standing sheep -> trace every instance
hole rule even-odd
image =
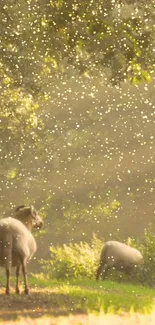
[[[24,279],[25,290],[25,294],[29,293],[28,283],[27,276],[27,264],[28,260],[32,257],[35,252],[37,248],[35,239],[31,233],[32,227],[40,228],[44,225],[42,220],[33,206],[29,207],[22,205],[16,208],[14,218],[10,217],[1,219],[0,222],[0,266],[5,267],[7,280],[6,285],[6,294],[10,294],[10,267],[16,267],[16,293],[18,294],[20,293],[19,288],[19,275],[20,269],[22,266],[22,270]]]
[[[108,270],[114,267],[114,268],[127,274],[130,274],[134,267],[139,264],[143,264],[143,257],[141,253],[136,249],[129,246],[123,243],[116,241],[110,241],[106,242],[101,252],[99,267],[98,267],[96,275],[96,280],[98,280],[100,275],[103,271],[104,268],[104,270],[103,281],[107,275]]]

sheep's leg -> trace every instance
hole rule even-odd
[[[25,294],[29,294],[29,289],[28,285],[27,272],[26,262],[22,262],[22,269],[24,280],[25,290]]]
[[[3,242],[3,248],[2,252],[3,258],[3,262],[5,266],[6,274],[6,279],[7,277],[6,284],[6,294],[10,295],[10,276],[11,272],[10,270],[12,263],[12,238],[10,234],[10,232],[4,231],[4,236],[5,240]]]
[[[10,292],[10,269],[8,268],[6,268],[6,275],[7,279],[6,286],[6,294],[8,294],[9,296]]]
[[[19,278],[20,270],[20,266],[21,265],[17,266],[16,271],[16,294],[20,294],[19,285]]]
[[[104,280],[107,276],[107,274],[109,269],[106,265],[106,269],[105,267],[104,272],[102,276],[102,280]]]
[[[104,263],[101,261],[96,273],[96,280],[98,280],[100,275],[102,272],[104,267]]]
[[[130,280],[132,280],[133,275],[134,271],[133,267],[127,267],[129,268],[125,268],[124,272],[125,272],[129,279]]]

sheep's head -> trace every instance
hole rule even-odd
[[[37,228],[41,228],[43,225],[43,221],[34,207],[32,206],[29,207],[24,205],[19,205],[15,210],[15,218],[18,219],[26,225],[28,229],[32,230],[32,227]]]
[[[30,214],[32,219],[33,225],[33,227],[37,228],[41,228],[43,225],[43,221],[40,216],[39,216],[37,211],[36,210],[32,205],[30,208]]]

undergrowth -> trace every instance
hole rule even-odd
[[[45,272],[47,277],[51,278],[62,279],[80,279],[84,278],[94,279],[102,247],[103,247],[103,241],[94,234],[91,243],[83,242],[73,244],[58,246],[51,246],[50,249],[51,257],[49,260],[45,260],[39,261],[42,265],[43,272]],[[128,238],[127,243],[129,245],[135,247],[143,254],[144,258],[144,264],[135,268],[135,271],[132,277],[128,277],[122,273],[117,272],[112,269],[109,275],[111,280],[120,281],[125,281],[144,284],[146,285],[153,286],[155,285],[155,236],[150,227],[144,234],[141,242],[135,239]]]

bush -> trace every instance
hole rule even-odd
[[[86,242],[81,242],[78,244],[72,244],[54,247],[50,247],[51,255],[51,259],[46,261],[40,261],[45,272],[46,271],[48,276],[59,279],[72,278],[95,278],[96,271],[98,264],[100,256],[101,251],[103,246],[103,242],[94,235],[90,244]],[[131,281],[137,283],[141,283],[147,285],[155,285],[155,236],[150,228],[144,232],[144,236],[142,242],[131,238],[128,238],[127,244],[138,249],[142,253],[144,257],[144,264],[135,268],[135,272],[133,274],[130,278],[124,274],[116,271],[112,269],[108,277],[112,280],[120,281]]]
[[[47,261],[40,261],[44,269],[47,273],[49,277],[60,279],[69,278],[81,278],[85,277],[89,278],[93,278],[96,271],[97,266],[99,259],[100,254],[103,244],[103,242],[94,235],[90,244],[86,242],[81,242],[78,244],[72,244],[54,247],[50,247],[51,259]]]
[[[143,243],[139,243],[138,241],[134,240],[133,239],[131,245],[140,250],[143,255],[144,259],[144,264],[140,267],[137,270],[136,275],[137,275],[135,279],[136,280],[140,281],[142,284],[151,285],[155,285],[155,235],[152,231],[150,226],[147,231],[145,229]]]

